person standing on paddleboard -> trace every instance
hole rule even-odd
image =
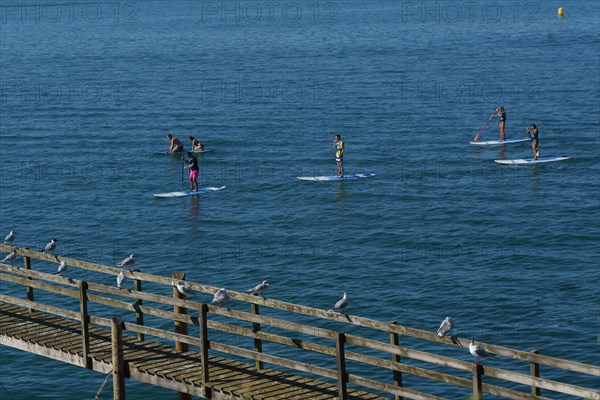
[[[340,134],[336,135],[333,142],[333,146],[335,149],[335,155],[337,166],[338,171],[337,176],[342,178],[343,174],[343,161],[344,147],[344,143],[341,139],[341,138]]]
[[[531,138],[532,140],[533,160],[537,160],[540,154],[538,148],[539,141],[538,136],[539,132],[537,126],[533,123],[527,130],[527,132]]]
[[[189,150],[187,153],[188,158],[185,163],[189,164],[183,168],[190,169],[189,179],[190,183],[190,191],[198,191],[198,185],[197,180],[199,173],[198,158]]]
[[[183,153],[184,149],[182,142],[178,139],[174,137],[170,134],[168,134],[167,137],[170,141],[170,146],[168,150],[167,149],[167,153]]]
[[[498,124],[500,135],[500,140],[506,140],[505,135],[505,133],[504,128],[505,130],[506,115],[505,110],[503,106],[499,106],[496,112],[493,116],[498,119]]]
[[[192,149],[194,151],[201,151],[205,150],[204,145],[197,140],[197,139],[190,135],[188,139],[191,141]]]

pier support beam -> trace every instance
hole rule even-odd
[[[483,396],[482,383],[482,377],[484,373],[484,369],[479,362],[474,365],[473,370],[473,397],[472,395],[473,400],[482,400]]]
[[[174,321],[174,329],[176,333],[187,335],[188,333],[188,327],[186,323],[179,321]],[[182,352],[189,352],[189,347],[187,343],[175,341],[175,350]],[[172,275],[172,279],[176,282],[185,280],[185,272],[174,272]],[[174,313],[187,315],[187,308],[174,305]],[[182,392],[178,392],[178,400],[193,400],[190,394]],[[173,298],[178,299],[185,299],[185,296],[180,293],[178,289],[174,285],[173,290]]]
[[[113,400],[125,400],[125,374],[123,350],[123,344],[122,321],[120,317],[113,317],[111,320],[111,341],[113,376]]]
[[[399,371],[393,370],[393,378],[395,387],[403,387],[402,378],[402,373]],[[392,332],[390,332],[390,343],[392,346],[399,347],[399,334]],[[392,361],[399,364],[401,363],[401,359],[400,355],[392,354]],[[403,396],[395,395],[393,400],[403,400]],[[397,325],[397,321],[390,321],[390,324]]]

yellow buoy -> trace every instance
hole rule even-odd
[[[558,10],[558,15],[559,17],[563,17],[564,15],[564,11],[563,7],[560,7]]]

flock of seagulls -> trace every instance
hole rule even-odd
[[[470,340],[469,349],[471,355],[477,359],[477,364],[482,359],[494,357],[496,354],[489,352],[484,348],[475,344],[473,340]],[[191,285],[182,281],[174,281],[172,284],[185,299],[196,294]],[[231,299],[229,293],[224,287],[215,292],[213,297],[212,302],[222,307]],[[454,327],[454,323],[452,317],[446,317],[441,323],[437,331],[438,337],[446,337]],[[328,312],[333,311],[345,315],[345,310],[349,305],[348,293],[343,293],[343,297],[338,301],[334,305]],[[253,295],[261,295],[264,299],[264,294],[270,287],[268,280],[263,280],[262,282],[247,291]],[[52,238],[50,242],[40,251],[45,254],[50,254],[54,255],[57,245],[58,239]],[[132,254],[116,265],[122,267],[127,267],[131,273],[131,266],[136,262],[137,256]],[[58,266],[57,272],[53,274],[63,277],[68,270],[68,266],[65,261],[61,261]],[[116,279],[118,289],[123,289],[123,285],[127,278],[124,272],[120,271]],[[12,245],[17,233],[11,230],[4,239],[4,243],[8,245]],[[1,261],[4,263],[11,263],[15,261],[17,256],[16,251],[12,251]]]

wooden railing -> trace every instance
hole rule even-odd
[[[317,378],[336,382],[340,399],[346,399],[348,386],[383,394],[393,395],[395,399],[439,399],[444,398],[406,387],[407,375],[431,381],[432,392],[441,393],[444,384],[468,389],[477,400],[487,393],[511,399],[546,399],[540,393],[550,396],[559,393],[590,399],[600,399],[599,388],[588,388],[542,377],[540,373],[540,365],[582,376],[589,376],[590,387],[600,376],[600,367],[542,355],[535,351],[524,351],[488,344],[481,344],[502,358],[516,360],[529,369],[529,374],[474,363],[401,345],[404,337],[468,348],[468,340],[455,337],[439,338],[436,333],[352,315],[346,315],[229,290],[233,303],[248,303],[250,312],[224,308],[183,298],[174,287],[171,296],[142,292],[142,282],[171,286],[173,281],[185,279],[184,273],[176,273],[170,278],[96,264],[89,262],[0,245],[0,251],[9,252],[15,250],[23,259],[23,268],[0,263],[0,280],[23,286],[25,299],[0,293],[0,301],[78,321],[81,323],[83,353],[86,367],[90,369],[89,344],[89,324],[115,328],[114,312],[104,316],[89,313],[90,304],[98,304],[130,312],[136,322],[119,322],[119,328],[135,333],[141,342],[146,335],[173,341],[177,350],[188,351],[188,345],[198,346],[202,369],[202,384],[210,388],[211,378],[207,367],[209,350],[252,361],[259,370],[266,364],[292,369]],[[133,281],[133,290],[68,278],[74,275],[73,267],[114,276],[123,270],[128,279]],[[271,354],[264,351],[263,343],[272,343],[328,357],[319,358],[319,365]],[[79,309],[75,311],[35,301],[34,294],[38,290],[79,300]],[[71,269],[65,278],[32,269],[31,258],[56,263],[64,260]],[[316,326],[326,320],[366,328],[365,335],[352,334]],[[313,318],[316,324],[307,324],[264,314],[265,308],[297,315],[294,320]],[[247,343],[251,349],[215,340],[214,331],[230,334]],[[147,315],[173,322],[174,331],[144,325]],[[200,296],[214,293],[218,288],[187,281]],[[367,373],[372,366],[388,370],[389,380],[375,379]],[[389,334],[389,342],[375,339],[380,331]],[[251,329],[223,321],[230,319],[248,324]],[[198,327],[198,337],[188,334],[188,326]],[[269,332],[265,327],[286,331],[286,335]],[[191,310],[197,313],[197,317],[187,314]],[[349,363],[363,367],[350,368]],[[372,355],[381,352],[385,357]],[[148,306],[153,302],[160,306]],[[433,367],[415,366],[426,364]]]

